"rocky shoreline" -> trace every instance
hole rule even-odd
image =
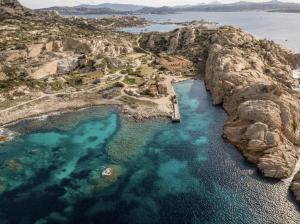
[[[292,70],[296,68],[299,63],[296,55],[271,41],[265,40],[258,40],[251,35],[233,27],[222,27],[211,30],[190,26],[168,33],[153,33],[144,35],[143,47],[155,53],[163,51],[173,54],[181,54],[187,56],[197,65],[208,90],[212,94],[213,104],[222,105],[228,115],[224,128],[224,138],[237,147],[248,161],[255,163],[264,176],[279,179],[284,179],[291,176],[299,159],[300,116],[299,112],[300,108],[299,93],[293,90],[293,86],[299,86],[298,80],[293,78]],[[295,177],[292,188],[299,201],[299,172]],[[164,46],[159,44],[163,42]]]
[[[9,141],[13,139],[13,138],[18,134],[9,130],[10,129],[2,128],[0,127],[0,143],[3,142]]]
[[[0,40],[1,45],[0,78],[1,90],[0,95],[1,109],[0,126],[25,118],[62,110],[74,110],[85,107],[110,104],[122,106],[122,111],[138,120],[160,117],[170,117],[172,113],[170,91],[170,79],[183,70],[195,70],[205,82],[207,90],[212,94],[213,104],[222,105],[229,116],[224,125],[224,138],[238,148],[247,160],[255,164],[264,176],[279,179],[291,177],[300,158],[300,94],[294,89],[299,87],[299,81],[293,77],[293,70],[299,67],[300,57],[269,40],[258,40],[251,35],[237,28],[231,27],[207,27],[200,23],[192,23],[187,26],[168,33],[151,33],[138,37],[134,35],[114,31],[113,27],[144,24],[145,20],[134,17],[125,20],[119,17],[99,20],[76,18],[63,18],[53,12],[44,17],[24,8],[15,0],[5,0],[0,9],[1,26],[5,34]],[[295,175],[291,188],[299,201],[300,189],[300,171]],[[31,38],[33,33],[41,36],[38,42]],[[19,18],[24,18],[21,23]],[[42,37],[41,28],[44,32]]]
[[[79,111],[77,110],[86,109],[91,107],[104,106],[114,106],[119,108],[120,112],[126,116],[131,117],[136,121],[140,121],[152,119],[157,118],[166,118],[170,119],[171,115],[165,112],[161,111],[157,108],[141,106],[133,109],[125,103],[119,100],[110,100],[100,99],[100,97],[92,97],[87,100],[86,96],[81,96],[73,99],[66,102],[60,103],[55,100],[41,103],[36,103],[23,109],[17,108],[13,111],[7,111],[5,115],[3,112],[0,121],[0,142],[11,141],[16,135],[16,133],[10,132],[9,127],[24,120],[33,119],[38,119],[42,116],[48,116],[65,113]]]
[[[6,125],[26,118],[30,118],[54,112],[66,111],[101,105],[115,105],[122,107],[121,111],[137,120],[149,119],[155,117],[171,117],[172,112],[170,90],[170,75],[160,70],[153,65],[154,58],[146,52],[141,53],[138,44],[138,36],[127,33],[117,31],[116,28],[131,26],[143,26],[151,23],[145,19],[133,16],[123,17],[116,16],[109,18],[91,19],[74,17],[65,18],[54,12],[41,13],[25,8],[16,0],[2,0],[0,4],[0,29],[3,34],[0,38],[0,125]]]
[[[61,113],[79,110],[80,109],[87,108],[95,106],[109,105],[116,106],[120,108],[122,113],[126,114],[128,116],[132,117],[136,120],[143,120],[158,117],[169,117],[171,115],[158,109],[153,107],[146,107],[142,106],[135,108],[131,108],[125,103],[117,99],[115,100],[108,100],[102,99],[98,97],[89,98],[87,102],[87,96],[81,97],[83,98],[78,97],[63,103],[59,102],[55,100],[50,100],[47,102],[37,103],[26,108],[16,108],[12,111],[8,110],[8,111],[1,113],[4,115],[0,119],[0,125],[3,127],[7,127],[24,119],[29,119],[38,117],[44,115],[50,115],[53,113]],[[53,104],[54,103],[57,105],[53,106]],[[52,107],[49,107],[50,104]]]

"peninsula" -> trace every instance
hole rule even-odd
[[[166,33],[157,32],[138,35],[121,32],[117,28],[128,26],[145,26],[151,22],[137,17],[114,17],[101,19],[69,18],[62,17],[56,12],[35,12],[20,5],[17,0],[0,0],[0,27],[2,34],[0,39],[0,125],[4,126],[22,119],[52,112],[106,104],[120,105],[122,111],[139,120],[156,117],[172,117],[177,114],[176,101],[172,83],[189,78],[201,78],[212,95],[214,105],[222,105],[228,115],[224,128],[224,137],[241,151],[248,161],[255,163],[264,176],[279,179],[285,179],[294,175],[299,156],[300,114],[300,94],[297,90],[299,83],[293,76],[293,70],[299,67],[299,56],[268,40],[259,40],[237,28],[227,26],[212,28],[202,22],[188,24],[182,28]],[[299,201],[300,191],[299,172],[295,177],[291,188]],[[0,139],[5,140],[3,135]]]

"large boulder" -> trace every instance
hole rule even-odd
[[[49,41],[51,42],[47,42],[45,45],[45,50],[49,52],[62,52],[63,50],[63,46],[62,41]]]
[[[270,128],[275,129],[280,129],[282,124],[281,121],[281,111],[279,105],[278,105],[273,102],[269,100],[249,100],[239,105],[237,113],[237,115],[239,119],[250,123],[257,122],[261,122],[267,124]]]
[[[79,61],[78,57],[72,56],[70,56],[58,61],[58,66],[57,70],[58,74],[65,74],[71,72],[76,69],[79,65]]]

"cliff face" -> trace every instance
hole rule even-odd
[[[26,8],[20,4],[18,0],[0,0],[0,19],[14,18],[27,15],[31,15],[32,14],[32,10]]]
[[[300,134],[298,124],[300,120],[299,112],[300,106],[300,102],[297,93],[292,90],[292,86],[299,83],[292,76],[292,66],[288,60],[290,53],[277,45],[269,41],[258,41],[254,37],[239,30],[231,28],[225,28],[218,31],[211,36],[211,40],[206,67],[205,79],[206,85],[212,94],[214,103],[223,105],[229,116],[224,127],[224,135],[230,142],[238,147],[249,161],[256,163],[262,173],[266,176],[280,179],[289,177],[292,173],[299,156],[299,152],[298,147]]]
[[[147,34],[144,39],[143,46],[158,53],[158,47],[163,43],[167,45],[163,50],[173,53],[181,53],[187,55],[197,64],[205,64],[205,70],[204,79],[207,89],[211,92],[214,104],[222,104],[228,114],[228,118],[224,126],[224,137],[239,149],[248,160],[256,164],[264,176],[281,179],[289,177],[292,173],[299,158],[300,130],[299,124],[300,120],[300,106],[299,93],[294,91],[292,87],[300,83],[292,77],[292,70],[298,62],[292,53],[267,40],[257,40],[253,36],[238,29],[230,27],[222,27],[215,30],[196,29],[188,33],[186,28],[167,34]],[[179,38],[191,32],[190,39]],[[299,183],[294,185],[300,190]]]
[[[165,51],[172,54],[180,51],[180,53],[187,55],[194,58],[203,56],[203,52],[200,50],[207,49],[207,42],[210,32],[206,30],[200,25],[193,26],[191,25],[174,31],[169,33],[155,33],[145,34],[141,44],[145,48],[149,49],[155,53],[159,53]]]

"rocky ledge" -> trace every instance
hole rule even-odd
[[[224,126],[224,138],[237,147],[249,162],[255,163],[264,176],[280,179],[289,178],[292,174],[299,158],[300,130],[299,124],[300,118],[300,106],[299,93],[292,88],[299,85],[298,80],[293,78],[292,72],[297,66],[297,58],[289,51],[271,41],[265,40],[258,40],[251,35],[233,27],[222,27],[212,30],[196,27],[188,27],[165,34],[153,33],[144,35],[143,46],[154,52],[165,51],[169,53],[183,54],[191,58],[203,73],[202,77],[206,84],[207,89],[211,92],[214,104],[223,106],[228,114],[227,120]],[[300,180],[300,172],[295,177],[292,189],[299,200]]]
[[[256,164],[264,176],[282,179],[290,176],[293,172],[296,164],[299,158],[299,129],[298,124],[300,117],[298,112],[300,108],[300,102],[297,93],[292,91],[292,86],[298,85],[298,81],[292,77],[292,72],[293,64],[290,63],[291,54],[277,45],[269,41],[258,41],[254,37],[239,30],[230,28],[225,28],[212,35],[212,40],[206,64],[205,80],[207,87],[211,92],[215,104],[222,104],[229,116],[224,127],[224,136],[233,144],[239,148],[247,159]]]

